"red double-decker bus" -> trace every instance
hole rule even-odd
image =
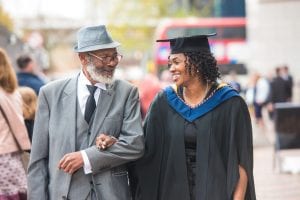
[[[239,74],[246,74],[247,72],[245,65],[245,60],[247,59],[246,36],[246,22],[245,18],[185,18],[183,19],[165,19],[157,28],[155,39],[163,39],[184,36],[190,36],[202,34],[217,33],[217,35],[209,38],[211,49],[217,60],[221,73],[226,74],[233,69]],[[167,60],[170,50],[169,43],[156,43],[154,51],[154,60],[155,66],[158,72],[166,68],[167,64]]]

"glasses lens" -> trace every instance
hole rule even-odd
[[[103,63],[104,61],[104,59],[95,55],[91,53],[87,54],[89,55],[93,58],[93,62],[98,63]]]
[[[118,62],[122,59],[122,55],[118,54],[111,56],[107,56],[103,57],[97,56],[93,54],[88,54],[94,57],[95,59],[96,57],[97,62],[100,62],[104,64],[110,63],[111,61]]]
[[[119,62],[121,60],[122,56],[123,55],[117,54],[115,55],[106,57],[106,59],[105,59],[107,63],[112,62],[110,61],[114,61],[117,62],[115,61]]]

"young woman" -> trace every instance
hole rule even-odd
[[[23,150],[30,150],[30,142],[27,133],[22,114],[22,100],[20,95],[17,90],[18,85],[15,73],[6,52],[0,48],[0,124],[0,200],[12,199],[25,200],[27,199],[26,195],[27,191],[26,174],[21,159],[20,147]]]
[[[169,59],[169,67],[175,86],[168,87],[156,96],[149,110],[144,123],[145,145],[145,155],[132,166],[131,173],[131,185],[135,199],[140,200],[235,200],[256,200],[253,177],[253,155],[251,122],[246,104],[234,89],[225,84],[220,84],[216,81],[220,76],[215,59],[210,51],[207,35],[187,37],[163,40],[157,42],[170,42],[171,52]]]

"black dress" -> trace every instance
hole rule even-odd
[[[196,158],[197,138],[197,129],[194,123],[187,120],[185,121],[184,130],[184,136],[185,150],[186,160],[187,172],[188,184],[190,196],[190,200],[195,200],[196,198],[196,194],[195,190],[196,184]],[[204,99],[207,99],[217,87],[217,84],[214,84],[208,92]],[[177,93],[180,98],[184,101],[183,92],[183,88],[181,87],[177,89]]]
[[[185,144],[185,150],[186,160],[187,172],[188,184],[190,196],[190,200],[195,200],[195,194],[196,178],[196,152],[197,144],[196,146],[197,136],[197,131],[194,124],[190,122],[186,121],[184,130],[185,130],[184,136]]]
[[[239,179],[239,164],[243,167],[247,174],[248,182],[245,200],[256,200],[253,177],[253,155],[251,122],[247,107],[243,99],[232,89],[227,86],[224,86],[216,92],[205,103],[194,109],[190,108],[183,103],[181,99],[172,88],[168,88],[164,91],[158,94],[154,100],[146,117],[144,125],[145,141],[145,153],[142,159],[135,162],[130,169],[130,179],[135,200],[232,200],[234,190]],[[191,133],[194,131],[187,131],[187,122],[195,128],[196,132],[196,147],[195,156],[186,147],[186,139],[185,132]],[[195,162],[192,161],[194,156]]]

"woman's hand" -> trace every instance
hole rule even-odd
[[[117,142],[117,139],[114,137],[113,136],[102,133],[96,138],[96,145],[99,150],[104,150],[108,148],[113,145],[113,144]]]
[[[247,174],[244,168],[240,165],[239,166],[239,173],[240,177],[234,192],[234,195],[233,200],[244,200],[245,198],[245,196],[247,188],[248,179]]]

